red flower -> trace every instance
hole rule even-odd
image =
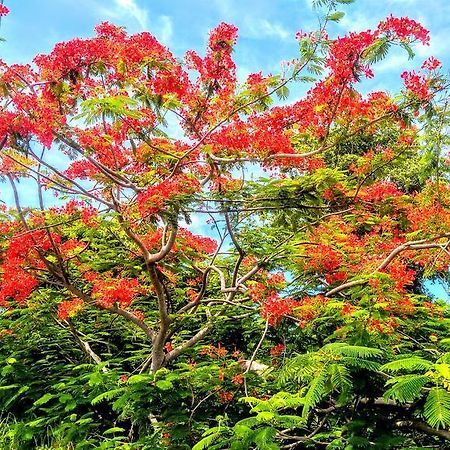
[[[233,398],[233,393],[228,391],[221,391],[219,394],[221,403],[225,403],[230,402]]]
[[[424,76],[418,74],[413,71],[409,72],[406,71],[401,74],[401,77],[404,81],[405,86],[407,90],[418,97],[419,99],[424,100],[428,99],[430,95],[427,81]]]
[[[69,318],[73,317],[83,308],[84,302],[80,299],[72,299],[74,300],[65,301],[61,302],[58,306],[58,313],[57,311],[58,317],[62,320],[66,320]]]
[[[165,345],[164,349],[165,347],[165,349],[168,353],[172,351],[173,350],[173,346],[171,342],[167,342]]]
[[[347,316],[351,315],[354,310],[354,308],[351,304],[347,303],[343,306],[343,307],[341,311],[342,315]]]
[[[424,44],[429,44],[430,39],[429,35],[429,31],[424,28],[421,24],[407,17],[396,18],[391,15],[385,20],[378,25],[378,30],[385,33],[392,33],[394,37],[402,41],[407,41],[412,39],[416,39],[420,41]]]
[[[299,303],[291,298],[282,298],[279,294],[274,291],[271,291],[267,299],[263,304],[261,310],[261,316],[269,320],[269,323],[273,326],[280,322],[284,317],[292,314],[293,310]]]
[[[92,296],[95,298],[100,306],[108,308],[117,303],[122,307],[126,307],[129,306],[136,296],[144,291],[138,279],[120,278],[116,279],[112,278],[103,279],[103,280],[96,278],[93,282]]]
[[[133,313],[133,315],[141,321],[145,321],[144,320],[145,317],[143,312],[139,310],[134,310]]]
[[[4,5],[0,5],[0,16],[5,16],[9,13],[9,9]]]
[[[270,353],[273,358],[275,358],[279,356],[283,353],[285,349],[285,345],[280,343],[270,349]]]
[[[442,66],[442,64],[439,60],[432,56],[431,56],[426,60],[424,61],[421,67],[422,69],[426,69],[427,70],[432,71]]]
[[[234,376],[233,376],[231,380],[232,383],[236,385],[240,385],[243,384],[244,380],[244,376],[242,374],[238,374]]]

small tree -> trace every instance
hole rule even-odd
[[[129,36],[122,28],[104,22],[96,28],[96,37],[59,43],[50,54],[36,56],[32,65],[1,65],[2,110],[0,114],[1,174],[10,183],[16,206],[3,208],[0,299],[4,340],[16,353],[5,362],[4,384],[8,389],[30,376],[17,365],[36,358],[14,340],[28,340],[35,332],[48,346],[53,328],[79,348],[60,349],[69,360],[61,369],[69,379],[84,357],[92,364],[89,395],[80,388],[77,399],[51,368],[53,387],[71,397],[20,388],[9,407],[29,394],[35,405],[30,415],[40,417],[43,405],[58,398],[63,412],[74,411],[84,394],[93,406],[118,398],[100,421],[110,434],[127,431],[118,441],[146,442],[147,448],[187,448],[242,389],[259,415],[235,426],[214,428],[196,448],[277,448],[300,448],[304,445],[354,445],[358,438],[365,446],[385,424],[377,408],[388,408],[393,429],[413,428],[402,433],[415,444],[426,443],[426,435],[449,439],[449,432],[437,428],[450,426],[449,370],[440,345],[448,330],[447,309],[426,297],[425,279],[447,275],[450,231],[450,197],[445,156],[447,104],[441,100],[446,88],[437,59],[429,58],[418,72],[403,72],[404,92],[395,98],[382,91],[362,95],[356,88],[395,44],[412,54],[411,43],[428,44],[428,32],[412,19],[388,17],[374,29],[331,39],[326,32],[328,23],[340,19],[336,1],[322,2],[328,9],[317,32],[297,34],[299,53],[277,77],[252,74],[238,82],[232,52],[238,29],[224,22],[211,31],[204,56],[189,50],[181,61],[147,32]],[[261,379],[255,359],[272,345],[273,373]],[[34,180],[38,207],[23,206],[20,180]],[[310,83],[306,96],[292,103],[285,102],[290,84]],[[349,407],[366,420],[364,427],[348,415]],[[74,429],[69,441],[88,447]],[[214,415],[206,415],[204,408],[216,398]],[[276,389],[281,391],[273,400],[262,398]],[[43,420],[26,429],[52,426]],[[201,225],[204,236],[196,234],[192,223]],[[300,413],[281,416],[284,407]],[[59,434],[68,439],[67,421]],[[182,394],[177,383],[192,390]],[[59,198],[50,202],[49,192]]]

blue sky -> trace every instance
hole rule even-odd
[[[182,57],[187,49],[196,49],[201,53],[205,45],[209,30],[222,21],[233,23],[239,27],[239,40],[234,53],[238,68],[238,76],[242,81],[249,73],[261,71],[274,74],[280,72],[280,62],[297,57],[298,47],[295,34],[298,30],[309,31],[317,29],[317,15],[312,6],[312,0],[1,0],[10,10],[10,14],[1,20],[0,35],[7,40],[0,43],[0,57],[10,63],[29,63],[36,54],[49,52],[55,43],[77,37],[92,37],[94,25],[106,20],[125,26],[130,33],[148,30],[171,49],[176,56]],[[396,49],[375,68],[375,78],[365,84],[364,89],[385,90],[395,93],[401,86],[400,74],[403,70],[419,67],[422,61],[432,54],[442,60],[446,69],[450,68],[450,54],[446,51],[447,39],[450,34],[450,2],[446,0],[356,0],[354,4],[341,6],[346,13],[343,19],[330,30],[332,35],[343,35],[349,30],[361,30],[375,27],[379,21],[391,14],[398,16],[407,16],[419,21],[431,31],[431,45],[416,47],[417,59],[409,62],[404,50]],[[27,194],[35,189],[25,181],[20,184],[24,199],[35,205],[34,197]],[[13,197],[5,185],[0,185],[0,197],[10,205]],[[294,89],[289,100],[295,100],[308,86]]]
[[[3,0],[12,12],[1,22],[0,35],[7,41],[0,44],[0,57],[10,63],[29,63],[36,54],[49,52],[55,43],[77,37],[91,37],[95,25],[106,20],[125,26],[130,33],[148,30],[180,57],[189,49],[195,49],[201,52],[204,47],[209,30],[221,21],[233,23],[239,28],[239,40],[235,54],[240,79],[253,72],[275,73],[279,71],[281,61],[297,57],[297,43],[294,37],[297,30],[311,31],[315,29],[317,24],[316,14],[311,7],[311,0]],[[378,22],[391,14],[401,17],[406,15],[420,22],[431,31],[431,46],[416,48],[417,59],[409,62],[406,53],[395,51],[375,68],[376,77],[365,88],[394,92],[402,86],[399,75],[403,70],[419,67],[422,61],[432,54],[442,61],[446,70],[450,67],[450,53],[446,51],[447,40],[450,35],[450,2],[446,0],[357,0],[354,4],[341,7],[347,14],[331,31],[333,35],[341,35],[350,30],[357,31],[375,27]],[[35,203],[32,198],[33,186],[27,182],[21,182],[20,189],[24,203]],[[1,199],[12,205],[12,195],[3,184]],[[432,289],[437,296],[448,297],[444,289],[435,284]],[[301,92],[296,90],[294,97]]]
[[[297,45],[293,35],[300,29],[307,31],[316,28],[316,16],[311,7],[311,0],[4,0],[4,4],[10,8],[12,13],[2,20],[0,33],[7,41],[0,45],[0,57],[9,62],[29,62],[35,54],[48,52],[56,42],[70,39],[77,36],[86,37],[92,35],[94,25],[105,20],[126,26],[129,32],[148,30],[180,57],[189,48],[201,50],[204,46],[208,31],[222,20],[238,25],[240,38],[235,54],[239,69],[239,76],[243,77],[249,73],[259,71],[274,73],[278,72],[280,61],[296,57]],[[446,0],[357,0],[354,4],[342,8],[347,14],[338,26],[334,27],[333,34],[342,34],[349,29],[358,30],[375,27],[377,22],[391,13],[397,16],[408,16],[419,21],[431,30],[432,39],[430,47],[417,48],[418,60],[414,63],[408,62],[406,54],[396,52],[378,66],[378,78],[373,82],[372,88],[394,90],[400,86],[399,73],[406,68],[411,68],[431,54],[443,60],[445,68],[449,66],[450,58],[446,51],[446,42],[450,32],[450,3]]]

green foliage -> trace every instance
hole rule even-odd
[[[441,448],[450,424],[450,307],[427,295],[429,277],[450,281],[446,260],[448,232],[436,237],[448,208],[445,188],[449,174],[443,157],[450,140],[445,134],[450,118],[447,105],[427,103],[408,94],[382,103],[384,110],[351,116],[352,102],[369,110],[370,102],[354,86],[365,66],[382,61],[393,44],[386,35],[356,57],[345,99],[350,111],[333,112],[333,99],[315,105],[318,122],[306,127],[295,115],[283,117],[280,136],[290,140],[296,163],[285,156],[274,166],[276,142],[251,144],[259,130],[250,126],[241,137],[238,124],[247,114],[258,125],[274,102],[287,100],[290,81],[314,83],[316,75],[326,77],[315,89],[321,93],[334,81],[329,75],[327,51],[334,42],[320,32],[299,40],[299,60],[285,73],[235,88],[240,92],[222,102],[220,82],[204,83],[185,106],[177,95],[153,92],[149,86],[168,75],[166,62],[147,57],[134,71],[147,74],[144,84],[134,90],[126,79],[127,65],[121,60],[112,70],[99,60],[87,70],[102,79],[114,69],[120,76],[113,88],[124,95],[78,98],[79,112],[72,121],[122,134],[123,165],[145,167],[122,176],[122,169],[93,175],[93,191],[106,175],[103,203],[109,209],[87,226],[79,210],[71,214],[25,210],[26,221],[18,236],[28,235],[28,221],[40,231],[56,230],[62,246],[76,239],[81,245],[60,264],[59,249],[41,250],[47,268],[59,267],[61,272],[35,268],[40,287],[21,303],[0,311],[0,450],[103,450],[272,450],[325,448],[329,450]],[[110,285],[99,295],[89,280],[92,271],[112,285],[116,279],[135,279],[140,289],[130,304],[102,304]],[[207,210],[212,232],[222,240],[217,251],[204,249],[182,226]],[[313,4],[326,10],[322,23],[339,22],[345,15],[336,9],[354,0],[316,0]],[[66,73],[48,91],[63,103],[81,73]],[[169,138],[165,115],[179,112],[189,143]],[[209,141],[234,130],[236,125],[236,147],[249,138],[248,148],[228,154],[227,139],[221,150]],[[412,223],[416,205],[438,212],[428,228]],[[220,184],[210,192],[197,182],[192,193],[167,194],[205,176]],[[60,174],[50,180],[66,200],[75,185]],[[158,125],[123,131],[133,121],[143,119],[143,105]],[[74,297],[84,299],[81,309],[58,316],[58,307]],[[255,159],[271,174],[245,181]],[[222,187],[221,180],[242,170],[241,186]],[[178,233],[174,247],[162,258],[159,249],[168,245],[171,227]],[[20,215],[1,210],[2,225],[19,223]],[[149,212],[133,209],[149,192]],[[8,251],[8,226],[0,242],[2,254]],[[109,149],[116,139],[105,131],[102,144]],[[218,42],[218,55],[226,56],[227,42]],[[414,50],[404,41],[399,44],[412,58]],[[211,102],[211,124],[203,115]],[[96,153],[92,148],[85,148],[86,157]],[[440,80],[429,80],[430,87],[437,87]],[[91,191],[84,191],[83,200],[90,200]],[[161,199],[157,214],[150,211]],[[63,139],[56,143],[66,149]]]
[[[440,388],[432,388],[427,396],[423,413],[428,423],[433,427],[441,427],[448,428],[450,425],[450,394],[447,390]]]

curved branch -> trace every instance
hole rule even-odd
[[[434,243],[433,241],[446,237],[450,237],[450,233],[444,233],[433,237],[420,240],[406,242],[395,248],[380,264],[370,275],[372,275],[386,268],[395,258],[398,255],[404,251],[412,249],[419,249],[442,248],[442,244]],[[350,281],[334,288],[324,294],[327,298],[348,288],[368,283],[369,280],[365,279],[356,280]]]

